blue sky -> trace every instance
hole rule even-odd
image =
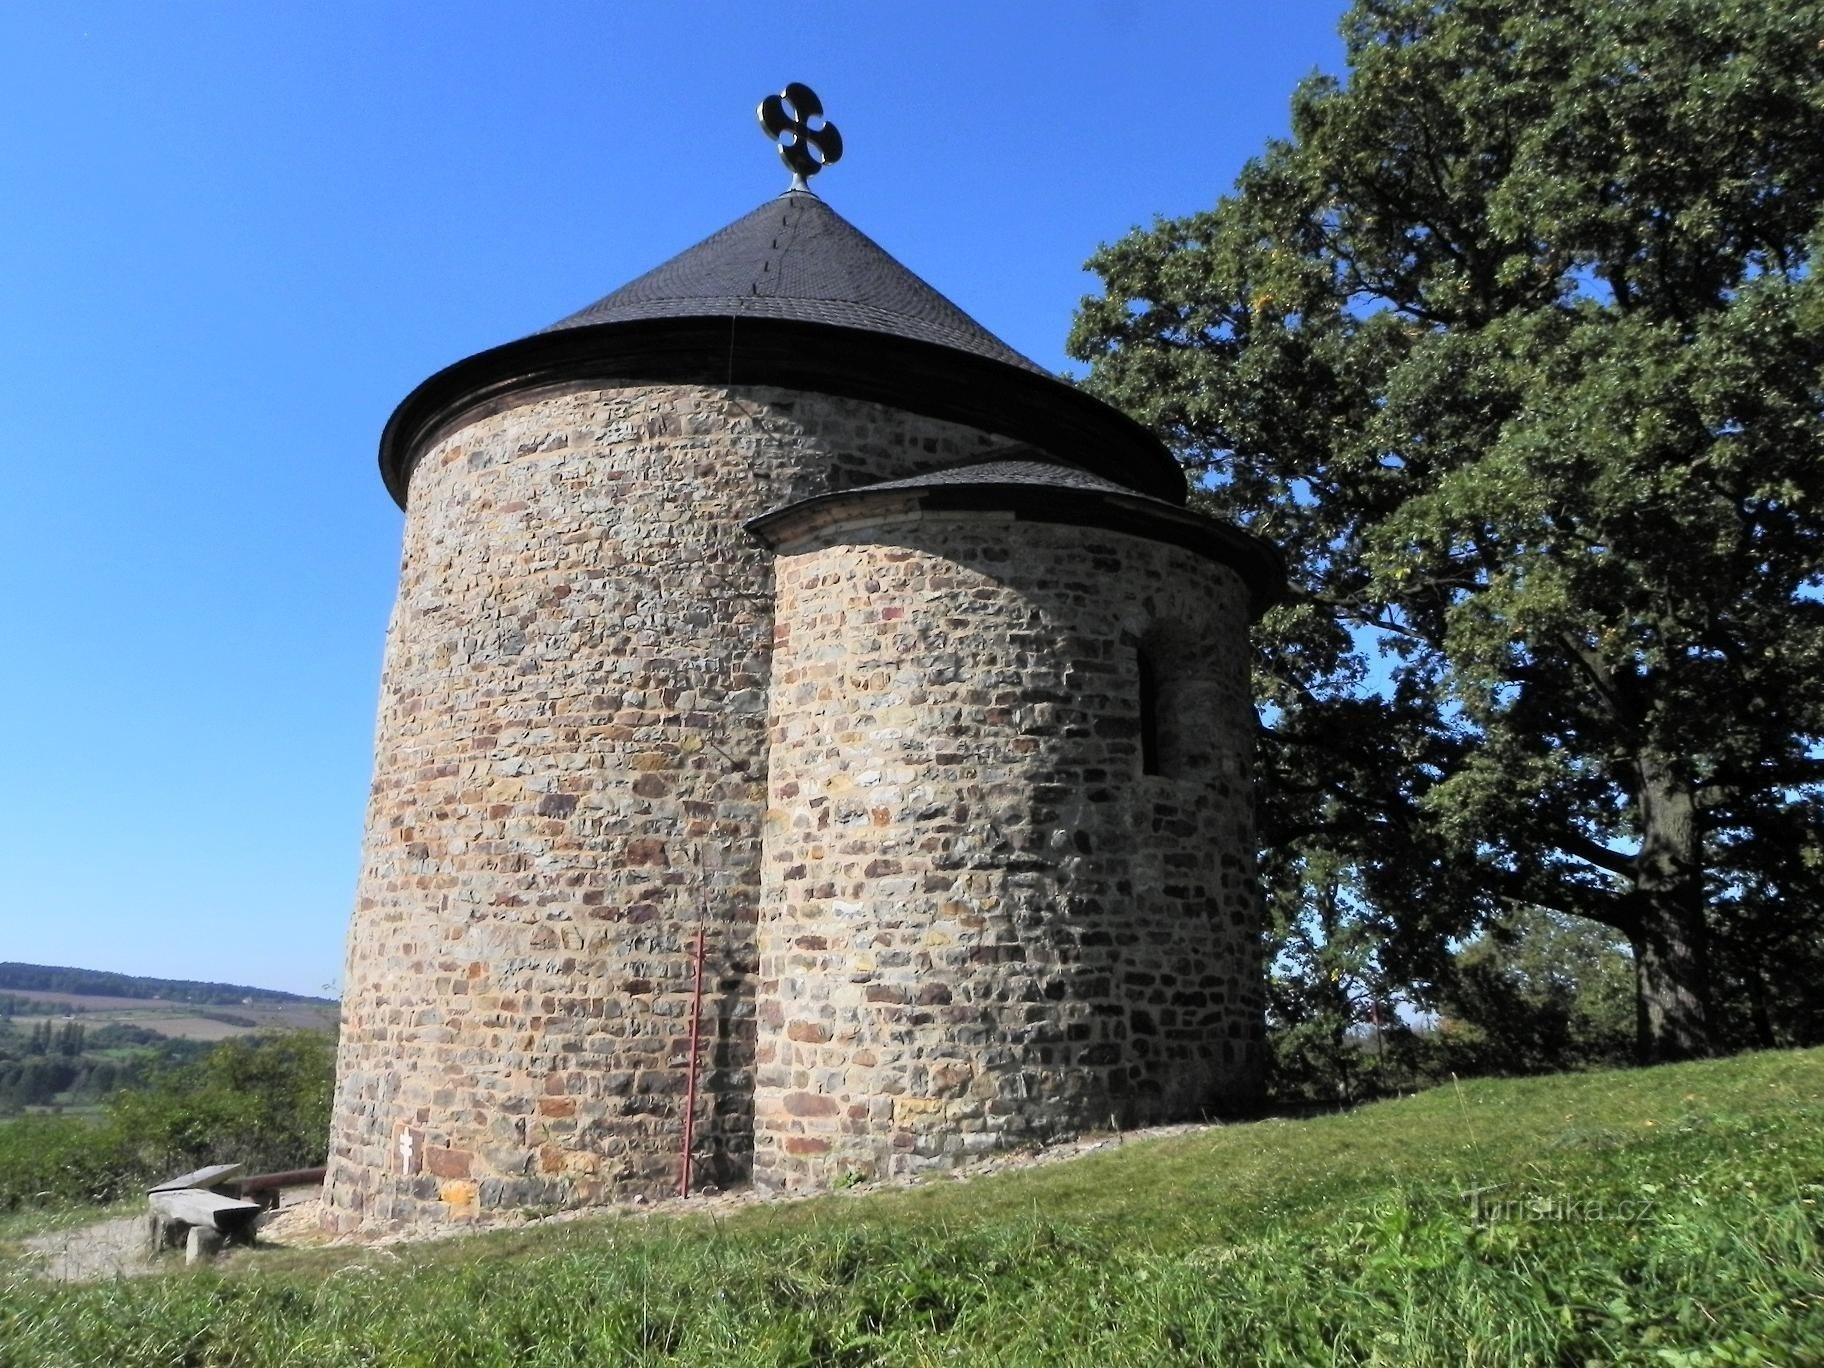
[[[358,856],[384,627],[394,587],[402,517],[379,485],[374,448],[390,408],[432,370],[564,316],[783,190],[787,178],[753,122],[758,98],[794,79],[816,87],[848,150],[816,187],[840,211],[1017,349],[1058,369],[1087,254],[1134,225],[1207,206],[1286,120],[1292,86],[1313,69],[1340,70],[1339,1],[943,4],[115,4],[67,3],[0,8],[0,566],[0,709],[8,763],[0,790],[0,958],[233,981],[314,993],[338,979]]]

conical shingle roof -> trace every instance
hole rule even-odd
[[[1137,491],[1182,504],[1187,493],[1182,470],[1156,437],[1116,409],[1056,377],[1002,342],[809,191],[792,189],[593,304],[537,332],[458,361],[426,379],[396,408],[381,438],[380,467],[389,491],[403,507],[413,467],[427,446],[472,414],[512,402],[517,394],[555,384],[649,382],[772,386],[844,396],[1000,434]]]
[[[1043,373],[1043,369],[1001,341],[808,190],[790,190],[546,331],[655,318],[748,316],[830,325],[930,343]]]

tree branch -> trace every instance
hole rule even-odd
[[[1637,919],[1620,896],[1562,882],[1542,875],[1525,876],[1509,871],[1485,869],[1491,889],[1496,896],[1508,902],[1538,907],[1594,921],[1632,937],[1637,931]]]
[[[1637,857],[1616,851],[1578,833],[1566,832],[1554,838],[1552,844],[1563,853],[1623,878],[1632,878],[1635,874]]]
[[[1560,640],[1594,686],[1599,700],[1612,719],[1618,722],[1625,721],[1620,689],[1612,673],[1598,655],[1569,631],[1559,633]]]

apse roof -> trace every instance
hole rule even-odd
[[[781,506],[746,522],[745,527],[764,544],[779,552],[802,544],[803,539],[861,519],[875,524],[884,500],[888,507],[916,508],[929,515],[1004,511],[1021,518],[1117,531],[1180,546],[1235,570],[1249,590],[1251,614],[1256,618],[1284,595],[1284,563],[1274,546],[1236,527],[1112,481],[1090,471],[1049,459],[1028,447],[1017,447],[990,459],[815,495]]]
[[[767,202],[702,241],[542,332],[638,320],[745,316],[837,326],[930,343],[1045,374],[1042,368],[1001,341],[808,190],[793,189]]]
[[[1006,455],[994,460],[980,461],[858,487],[870,493],[893,490],[979,485],[1015,486],[1027,485],[1133,495],[1133,489],[1084,470],[1051,461],[1027,447],[1023,455]]]

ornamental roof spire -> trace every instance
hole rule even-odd
[[[809,191],[809,178],[841,159],[844,145],[837,127],[824,118],[822,102],[811,88],[801,83],[791,82],[780,93],[767,95],[759,105],[757,115],[762,130],[776,145],[780,158],[792,175],[791,189]]]

